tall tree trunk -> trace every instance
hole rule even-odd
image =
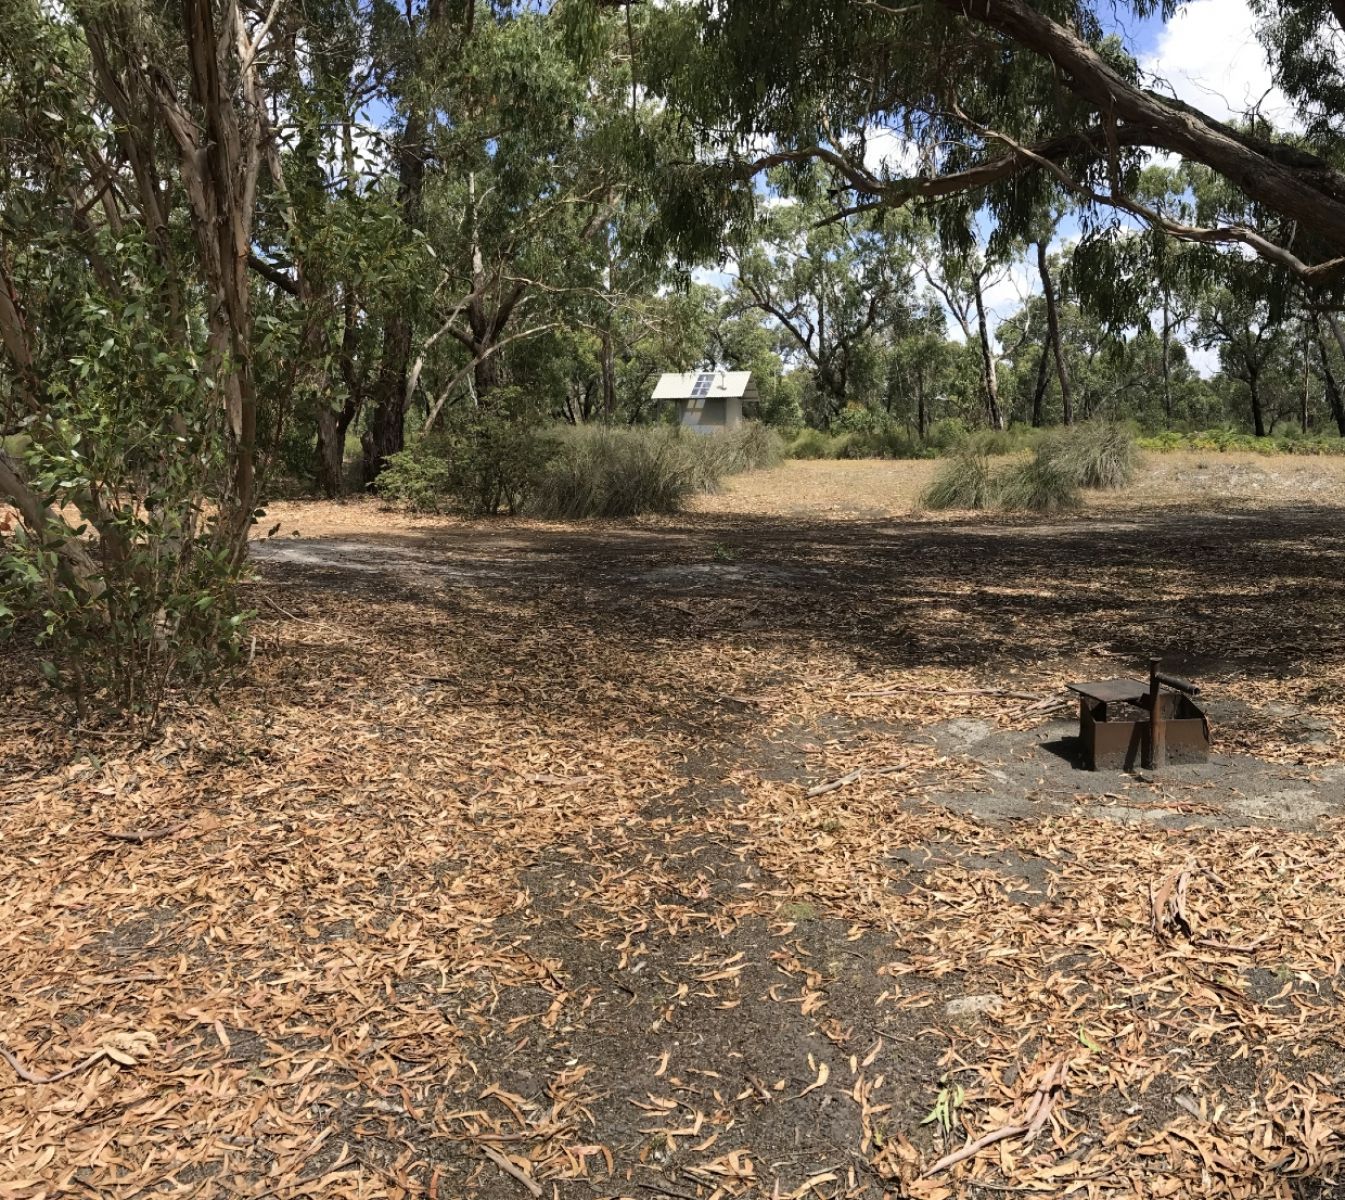
[[[605,418],[609,423],[614,419],[616,407],[616,390],[613,340],[610,328],[604,328],[601,339],[601,368],[603,403]]]
[[[379,372],[374,387],[374,410],[363,440],[363,475],[366,486],[374,483],[391,456],[403,450],[405,442],[405,416],[409,401],[407,383],[412,354],[414,331],[410,317],[399,308],[384,319],[382,355]],[[419,226],[425,170],[427,122],[419,108],[412,106],[397,151],[398,189],[403,221],[408,234]]]
[[[344,492],[344,429],[340,428],[340,413],[325,404],[320,404],[317,415],[317,460],[316,467],[317,483],[323,494],[329,499],[339,498]]]
[[[972,273],[972,287],[978,323],[978,332],[982,363],[982,380],[990,428],[1001,430],[1006,428],[999,398],[997,374],[990,340],[981,284],[981,276],[977,273]]]
[[[925,373],[923,367],[918,367],[916,371],[917,431],[919,440],[923,443],[926,437],[928,425],[925,390]]]
[[[1049,346],[1050,338],[1048,333],[1047,342],[1042,345],[1040,353],[1037,374],[1033,396],[1031,422],[1033,428],[1041,428],[1044,423],[1043,403],[1048,384],[1049,377],[1048,366],[1050,359],[1050,353]]]
[[[1166,428],[1171,429],[1173,422],[1173,407],[1171,383],[1171,324],[1169,299],[1165,289],[1163,296],[1163,320],[1161,338],[1161,366],[1163,386],[1163,397]]]
[[[1305,344],[1303,348],[1304,356],[1303,386],[1301,396],[1301,403],[1300,422],[1303,434],[1307,436],[1309,432],[1310,372],[1310,348]]]
[[[1253,369],[1248,372],[1247,382],[1249,387],[1251,409],[1255,436],[1261,438],[1267,436],[1259,384],[1260,380],[1260,369]]]
[[[1061,390],[1063,419],[1064,425],[1074,424],[1073,400],[1069,373],[1063,350],[1056,294],[1048,263],[1046,242],[1042,240],[1036,243],[1039,272],[1042,282],[1047,315],[1049,336]]]
[[[1318,346],[1324,381],[1326,397],[1341,437],[1345,438],[1345,399],[1342,395],[1341,389],[1332,369],[1326,343],[1319,337]]]

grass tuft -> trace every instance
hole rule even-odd
[[[1139,463],[1140,451],[1134,434],[1126,426],[1102,421],[1091,421],[1070,428],[1057,431],[1042,441],[1037,449],[1037,459],[1047,471],[1076,488],[1113,489],[1124,487],[1132,481]]]
[[[1070,510],[1079,506],[1080,500],[1078,487],[1070,476],[1062,471],[1046,457],[1039,454],[1029,459],[1007,466],[992,476],[991,488],[996,506],[1007,511],[1043,513],[1047,514]]]
[[[694,494],[718,491],[725,476],[775,465],[783,458],[783,444],[778,434],[753,422],[733,431],[707,435],[667,426],[616,428],[589,425],[555,432],[556,451],[546,464],[528,510],[538,516],[561,519],[632,517],[650,513],[669,514],[679,511]]]
[[[947,461],[921,499],[923,506],[932,510],[981,510],[991,507],[996,497],[992,473],[986,458],[977,455],[962,454]]]

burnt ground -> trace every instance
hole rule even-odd
[[[1047,522],[709,514],[604,527],[428,522],[381,532],[369,507],[324,537],[274,539],[257,547],[258,640],[253,671],[214,708],[182,708],[153,747],[60,733],[34,701],[0,763],[8,845],[0,892],[9,975],[0,1041],[35,1071],[66,1068],[127,1030],[153,1034],[153,1047],[46,1086],[0,1075],[0,1170],[42,1195],[731,1197],[736,1196],[1334,1196],[1345,1134],[1338,973],[1345,958],[1345,899],[1341,899],[1342,509],[1225,507],[1212,512],[1142,510]],[[1210,763],[1135,774],[1081,770],[1065,682],[1139,673],[1150,652],[1205,684],[1218,753]],[[106,834],[176,826],[142,845]],[[998,1137],[961,1163],[939,1160],[990,1134]]]

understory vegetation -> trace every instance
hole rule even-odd
[[[467,437],[428,437],[391,459],[379,489],[386,498],[422,512],[460,511],[472,515],[493,515],[502,511],[555,519],[613,518],[676,513],[695,494],[717,491],[726,476],[779,464],[784,454],[778,433],[751,421],[730,432],[705,435],[666,425],[626,427],[594,426],[534,428],[521,435],[517,425],[474,424]]]
[[[1134,433],[1123,426],[1102,422],[1091,422],[1037,438],[1031,452],[999,467],[991,466],[983,439],[969,439],[968,446],[948,460],[922,498],[925,507],[932,510],[999,510],[1053,513],[1078,507],[1081,490],[1114,489],[1130,484],[1139,465],[1140,453]]]
[[[978,503],[1049,510],[1125,471],[1122,442],[1079,466],[1050,431],[1097,421],[1134,426],[1146,447],[1336,455],[1345,449],[1345,220],[1339,6],[1260,1],[1250,6],[1268,74],[1296,115],[1279,129],[1261,112],[1215,118],[1161,98],[1118,12],[1161,25],[1172,15],[1153,1],[880,5],[850,0],[723,3],[491,3],[308,6],[263,0],[184,0],[178,5],[7,0],[0,43],[0,522],[0,634],[19,634],[77,714],[124,711],[152,725],[173,687],[211,688],[251,651],[241,591],[251,534],[275,496],[380,494],[426,510],[607,516],[672,511],[730,474],[787,454],[797,458],[952,458]],[[734,402],[775,434],[693,447],[663,429],[686,404]],[[670,374],[734,378],[741,391],[656,391]],[[876,168],[870,150],[886,138],[920,171]],[[969,461],[1028,456],[983,488]]]

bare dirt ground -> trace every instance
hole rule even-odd
[[[911,515],[929,464],[799,464],[741,479],[682,518],[593,526],[410,518],[365,503],[276,505],[277,535],[258,547],[256,662],[213,706],[179,706],[161,740],[144,747],[60,724],[13,651],[0,667],[11,701],[0,761],[0,948],[5,966],[0,1073],[0,1196],[710,1197],[1326,1197],[1345,1187],[1345,1060],[1338,988],[1345,957],[1342,468],[1332,461],[1164,455],[1137,496],[1101,498],[1078,516],[1046,522]],[[1151,650],[1207,685],[1217,760],[1148,777],[1079,770],[1064,683],[1136,672]]]

